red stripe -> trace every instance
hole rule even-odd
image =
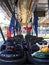
[[[33,0],[31,0],[29,8],[30,11],[31,5]]]
[[[7,27],[7,38],[10,38],[11,37],[11,33],[9,29],[9,27]]]
[[[29,11],[31,7],[31,5],[33,0],[30,0],[29,10],[28,8]],[[27,22],[29,14],[29,12],[28,10],[27,19],[26,17],[26,22]]]
[[[21,7],[21,5],[20,0],[19,1],[19,6],[21,17],[22,18]]]

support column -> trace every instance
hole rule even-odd
[[[16,27],[15,22],[17,21],[14,20],[14,38],[15,36],[15,25]],[[14,15],[14,19],[15,18],[15,0],[14,1],[14,13],[13,11]]]
[[[48,1],[48,18],[49,16],[49,0]]]

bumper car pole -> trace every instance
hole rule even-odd
[[[5,38],[2,31],[1,27],[0,26],[0,31],[3,39],[5,43]]]

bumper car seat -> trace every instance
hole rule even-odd
[[[23,35],[18,35],[14,37],[14,41],[17,43],[22,43],[23,39]]]
[[[4,44],[2,45],[0,50],[2,51],[6,49],[6,45]]]
[[[38,43],[44,40],[45,39],[41,37],[37,37],[37,43]]]

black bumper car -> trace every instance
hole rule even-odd
[[[41,64],[39,65],[49,65],[49,51],[48,53],[46,49],[46,52],[43,52],[39,51],[39,47],[35,44],[32,45],[30,42],[29,46],[30,50],[29,48],[28,54],[28,58],[29,62],[33,64],[37,65]],[[44,40],[38,43],[42,46],[43,42],[46,46],[47,44],[47,42]]]
[[[6,43],[1,46],[0,55],[0,62],[2,62],[7,63],[5,62],[10,63],[14,63],[19,64],[24,63],[26,59],[26,55],[23,49],[23,46],[20,44],[14,44],[10,42],[9,43],[9,39],[7,42],[6,40]],[[11,41],[12,40],[10,40],[10,41]]]
[[[44,39],[43,38],[34,36],[28,35],[26,36],[26,40],[28,47],[27,57],[28,55],[28,61],[33,64],[34,63],[33,59],[34,61],[34,58],[32,56],[33,53],[38,51],[39,49],[39,47],[35,44],[40,42]],[[35,63],[36,63],[37,62],[35,62]]]

